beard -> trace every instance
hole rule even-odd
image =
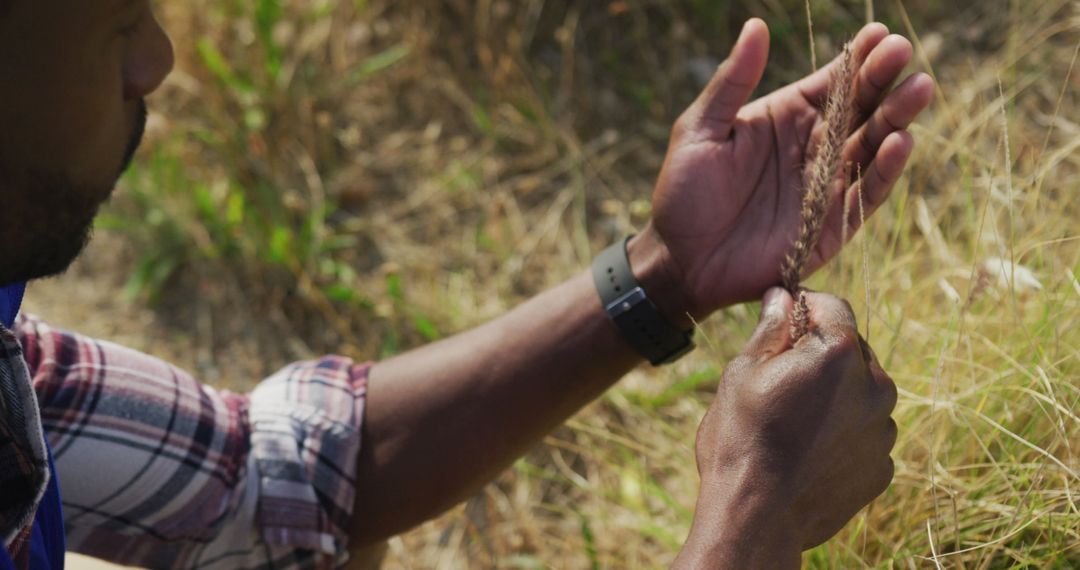
[[[113,182],[105,188],[78,183],[59,173],[26,170],[20,171],[13,164],[7,168],[0,160],[0,237],[0,286],[51,276],[64,272],[83,250],[90,240],[94,220],[102,204],[109,199],[116,181],[128,169],[144,134],[147,112],[145,102],[139,101],[131,136]]]

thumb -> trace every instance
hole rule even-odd
[[[777,355],[790,347],[790,314],[794,306],[794,300],[786,289],[779,287],[773,287],[766,292],[762,302],[762,311],[758,326],[743,350],[744,355],[760,359],[764,359]]]
[[[748,100],[762,78],[769,54],[769,30],[764,21],[754,18],[746,22],[731,53],[719,68],[696,102],[697,114],[696,127],[703,130],[707,137],[714,140],[726,140],[730,135],[733,123],[739,110]]]

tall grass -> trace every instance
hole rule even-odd
[[[772,27],[774,49],[765,87],[776,87],[811,69],[802,0],[729,3],[699,1],[391,1],[191,0],[160,5],[178,48],[178,71],[155,100],[149,147],[101,226],[128,235],[140,254],[127,288],[187,329],[210,336],[220,361],[236,341],[258,342],[266,371],[292,358],[328,350],[374,359],[477,324],[586,266],[598,247],[648,220],[648,199],[672,122],[725,53],[745,15],[763,15]],[[918,148],[891,201],[874,216],[843,255],[808,284],[849,297],[860,314],[869,314],[877,353],[900,387],[895,484],[833,540],[805,555],[811,568],[1071,568],[1080,566],[1080,511],[1077,507],[1080,381],[1080,203],[1080,132],[1076,64],[1080,14],[1063,0],[1002,0],[952,8],[928,0],[877,4],[875,15],[916,42],[918,64],[940,82],[934,108],[912,129]],[[754,326],[756,306],[738,306],[703,326],[704,348],[672,367],[634,372],[607,396],[558,430],[477,497],[438,520],[391,542],[388,567],[661,567],[671,562],[689,527],[696,487],[692,439],[726,361],[736,354]],[[863,2],[813,2],[816,55],[827,57],[858,28],[867,10]]]

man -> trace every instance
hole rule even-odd
[[[92,219],[137,148],[146,114],[143,99],[158,87],[172,67],[171,45],[146,0],[0,0],[0,286],[0,537],[0,568],[59,568],[62,564],[61,494],[68,548],[119,562],[153,567],[246,568],[329,568],[346,560],[348,550],[362,549],[429,519],[472,493],[642,360],[669,361],[689,347],[686,330],[720,308],[764,296],[761,322],[740,357],[731,362],[696,439],[701,486],[692,532],[675,565],[685,568],[796,567],[802,551],[826,540],[891,481],[896,389],[859,335],[849,305],[828,295],[809,294],[811,333],[794,342],[787,329],[792,296],[773,285],[798,223],[801,174],[820,131],[829,68],[748,104],[766,66],[769,36],[763,21],[750,20],[715,77],[677,123],[656,189],[652,222],[641,234],[603,254],[595,268],[479,328],[371,366],[335,356],[289,366],[246,396],[217,392],[165,363],[114,345],[58,331],[28,317],[12,323],[24,282],[62,271],[83,247]],[[888,91],[912,56],[910,43],[873,23],[855,37],[857,126],[844,150],[844,159],[861,166],[869,211],[883,203],[910,155],[914,141],[904,129],[928,104],[934,87],[926,75],[915,75]],[[843,246],[843,205],[841,180],[810,270],[822,266]]]

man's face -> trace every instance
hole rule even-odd
[[[172,46],[152,12],[149,0],[0,0],[0,285],[51,275],[64,270],[83,248],[96,210],[109,196],[140,140],[146,113],[143,98],[159,86],[173,66]]]

